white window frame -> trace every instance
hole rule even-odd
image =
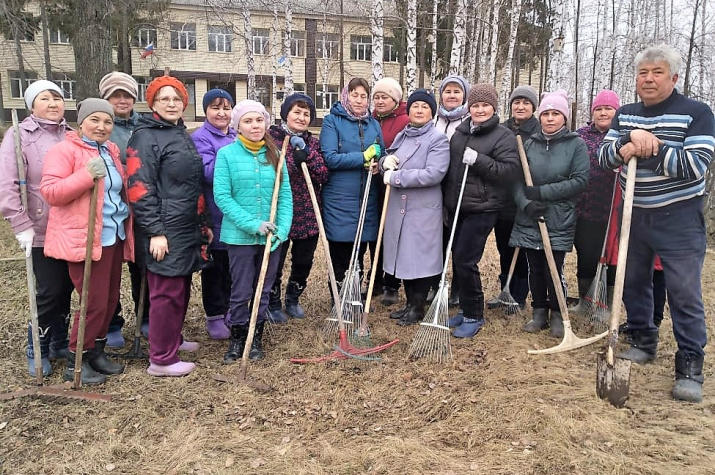
[[[20,99],[24,97],[25,91],[30,84],[37,80],[37,74],[33,72],[29,71],[25,71],[25,75],[26,81],[24,87],[20,78],[20,71],[9,71],[10,83],[10,92],[12,98]],[[14,94],[14,89],[19,91],[19,95]]]
[[[231,27],[219,26],[208,26],[208,52],[223,52],[228,53],[232,52],[232,37],[233,35]]]
[[[339,55],[339,35],[328,33],[322,33],[316,36],[316,59],[338,59]]]
[[[52,81],[60,87],[63,91],[65,100],[74,100],[75,98],[76,81],[74,78],[63,73],[54,73]]]
[[[395,39],[392,37],[385,37],[383,44],[383,61],[391,63],[398,63],[400,56],[399,50],[395,44]]]
[[[371,61],[372,47],[372,37],[369,35],[351,35],[350,40],[351,41],[350,48],[350,59],[354,61]]]
[[[306,57],[306,33],[303,31],[291,31],[291,35],[290,52],[291,57]],[[285,39],[285,31],[283,37]]]
[[[340,93],[338,85],[332,85],[326,84],[327,91],[323,90],[323,84],[316,84],[316,108],[323,110],[330,110],[333,103],[339,100]],[[325,102],[327,97],[327,103]]]
[[[64,44],[68,45],[70,42],[69,35],[63,32],[60,28],[55,27],[50,30],[49,35],[49,39],[51,44]]]
[[[151,81],[151,78],[143,77],[134,77],[138,85],[138,93],[137,102],[146,102],[146,91],[148,86]]]
[[[133,40],[133,46],[137,47],[146,48],[150,44],[156,45],[157,37],[157,32],[156,28],[150,27],[143,27],[136,30]]]
[[[252,39],[253,55],[268,55],[270,52],[270,29],[257,28],[252,30]]]
[[[177,50],[192,51],[196,50],[196,23],[185,23],[171,22],[171,49]]]

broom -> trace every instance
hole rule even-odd
[[[452,358],[450,329],[447,325],[448,314],[449,284],[446,280],[446,276],[452,247],[467,178],[469,166],[465,165],[465,167],[448,244],[446,249],[445,260],[437,292],[410,346],[408,355],[410,359],[416,359],[424,357],[435,360],[439,363],[446,362]]]

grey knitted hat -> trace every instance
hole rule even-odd
[[[535,111],[538,107],[539,103],[538,96],[538,92],[531,86],[527,85],[523,85],[515,88],[511,94],[509,98],[509,106],[516,98],[524,98],[531,102]]]

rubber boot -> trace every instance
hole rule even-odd
[[[230,364],[236,362],[240,357],[241,359],[244,350],[248,333],[248,324],[243,325],[237,325],[231,326],[230,331],[231,336],[229,346],[224,356],[223,364]]]
[[[151,362],[146,372],[150,375],[158,377],[181,377],[190,374],[196,367],[195,363],[189,362],[179,361],[169,365],[159,365]]]
[[[50,361],[61,360],[66,360],[69,350],[69,344],[68,335],[70,314],[60,316],[52,327],[52,334],[49,349],[49,357]]]
[[[545,329],[549,326],[548,323],[548,309],[544,308],[534,308],[532,315],[532,319],[523,326],[522,330],[529,333],[537,333]]]
[[[95,385],[104,383],[106,380],[106,376],[95,371],[90,365],[88,359],[88,352],[83,352],[80,381],[84,385]],[[76,352],[69,351],[67,359],[67,365],[63,377],[64,381],[74,381],[75,372],[74,371],[76,360]]]
[[[301,306],[299,302],[299,298],[304,291],[306,286],[294,281],[289,281],[287,285],[285,297],[285,309],[287,314],[291,317],[299,319],[302,319],[306,317],[305,311]]]
[[[393,288],[388,287],[384,287],[384,288],[381,300],[382,305],[389,306],[397,304],[399,300],[398,290]]]
[[[585,299],[591,284],[592,279],[584,279],[580,278],[577,282],[578,284],[579,302],[574,306],[569,308],[569,312],[576,314],[584,314],[587,310],[588,304]]]
[[[42,371],[43,376],[48,376],[52,374],[52,367],[49,358],[49,350],[51,335],[51,326],[44,329],[40,327],[39,331],[40,337],[40,352]],[[31,325],[28,325],[28,346],[26,351],[28,372],[30,376],[34,378],[36,376],[35,363],[34,358],[35,354],[32,337],[32,329]]]
[[[657,348],[659,337],[658,330],[637,330],[628,328],[628,341],[631,345],[629,349],[619,354],[618,357],[628,359],[638,364],[642,365],[654,361],[657,355]]]
[[[263,360],[264,354],[262,344],[262,340],[265,323],[265,321],[257,322],[254,336],[249,355],[249,359],[253,361]]]
[[[107,342],[107,338],[95,340],[95,345],[93,349],[88,351],[86,355],[89,365],[97,372],[104,375],[114,375],[124,373],[124,366],[118,363],[114,362],[107,358],[105,351],[105,349]]]
[[[680,400],[694,403],[698,403],[702,402],[702,385],[704,381],[704,376],[702,372],[704,359],[702,355],[696,355],[678,350],[675,356],[675,384],[672,391],[672,395],[675,400]]]
[[[392,319],[398,320],[402,318],[405,314],[409,312],[410,308],[409,302],[407,302],[403,307],[397,310],[390,313],[389,318]]]
[[[409,326],[421,322],[424,318],[424,310],[426,303],[426,295],[415,291],[413,295],[408,295],[409,309],[398,321],[398,325],[403,326]]]
[[[286,323],[288,320],[288,316],[284,313],[282,308],[281,291],[280,282],[276,282],[271,289],[269,296],[269,304],[267,314],[269,320],[273,323]]]
[[[230,330],[226,325],[224,321],[225,315],[218,315],[214,316],[206,316],[206,328],[210,338],[214,340],[224,340],[229,338],[230,334]]]
[[[550,310],[550,320],[549,324],[550,328],[550,336],[554,338],[558,338],[560,339],[564,337],[564,327],[562,315],[560,311],[556,310]]]

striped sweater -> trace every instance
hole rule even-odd
[[[599,162],[602,167],[615,169],[624,164],[617,150],[630,140],[630,131],[637,129],[647,130],[663,141],[658,154],[651,158],[639,160],[635,187],[634,206],[644,208],[658,208],[704,195],[705,189],[705,176],[715,150],[715,119],[711,110],[706,104],[685,97],[675,90],[668,99],[653,106],[646,106],[641,102],[626,105],[619,109],[599,151]],[[623,166],[619,179],[621,188],[625,189],[627,166]]]

